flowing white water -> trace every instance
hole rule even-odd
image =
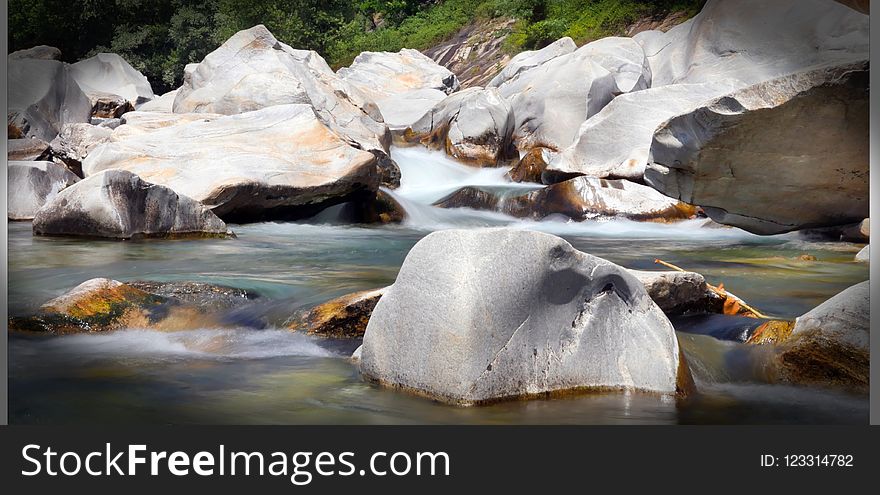
[[[432,204],[464,187],[470,186],[490,189],[495,193],[520,194],[546,187],[538,184],[512,182],[506,176],[508,168],[481,168],[468,166],[452,160],[441,151],[435,151],[416,146],[403,148],[393,147],[390,154],[401,170],[401,186],[395,190],[383,189],[403,207],[406,213],[405,226],[414,229],[431,231],[452,228],[495,227],[501,226],[539,231],[560,235],[571,235],[614,238],[688,238],[712,240],[739,239],[762,242],[779,242],[780,236],[758,236],[736,228],[705,228],[705,220],[691,220],[672,223],[637,222],[624,219],[576,222],[564,217],[549,217],[539,221],[517,218],[498,212],[476,210],[468,208],[439,208]]]
[[[310,337],[285,330],[224,329],[203,329],[171,332],[137,329],[130,329],[100,334],[85,334],[64,336],[42,342],[40,347],[22,346],[19,356],[44,359],[56,356],[83,362],[99,359],[138,359],[158,361],[172,361],[193,359],[260,359],[273,357],[296,356],[328,357],[335,356],[332,352],[319,346]],[[39,349],[39,356],[26,356],[27,352]]]

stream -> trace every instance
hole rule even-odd
[[[682,317],[672,319],[701,392],[683,401],[636,393],[601,393],[464,408],[448,406],[363,382],[347,357],[359,343],[317,339],[280,329],[294,313],[344,294],[391,284],[409,249],[426,234],[439,229],[499,226],[538,230],[562,236],[580,250],[634,269],[656,269],[655,257],[704,275],[709,283],[720,284],[755,307],[776,317],[795,318],[851,285],[868,279],[868,265],[853,262],[859,244],[807,241],[795,234],[757,236],[735,228],[706,228],[699,219],[667,224],[618,220],[575,223],[550,218],[540,222],[519,220],[498,213],[432,207],[431,203],[468,184],[516,194],[541,186],[507,182],[504,169],[477,169],[458,164],[441,153],[417,148],[393,148],[392,155],[402,171],[401,187],[389,193],[408,211],[404,225],[355,226],[336,223],[334,206],[307,222],[231,225],[237,239],[115,241],[32,237],[30,222],[9,222],[8,303],[10,317],[24,315],[89,278],[104,277],[120,280],[199,281],[248,289],[261,297],[222,316],[236,328],[164,332],[137,329],[57,337],[10,335],[10,423],[88,423],[361,424],[672,423],[865,423],[868,419],[868,397],[827,390],[762,383],[760,369],[767,352],[729,339],[742,330],[730,318]],[[800,254],[814,255],[817,261],[798,261]]]

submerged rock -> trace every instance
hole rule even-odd
[[[111,168],[131,171],[147,181],[168,187],[205,205],[226,221],[243,222],[307,217],[331,205],[346,202],[353,194],[377,190],[380,180],[376,157],[371,153],[354,148],[323,124],[309,105],[278,105],[251,112],[178,124],[135,135],[100,146],[91,152],[82,165],[87,176]],[[133,112],[145,118],[164,114],[147,112]],[[114,131],[114,137],[128,126],[124,125]]]
[[[60,191],[77,182],[79,178],[62,166],[48,161],[8,161],[7,171],[8,177],[8,195],[7,200],[8,220],[32,220],[39,209],[48,202],[52,201]]]
[[[868,215],[868,75],[867,62],[798,73],[755,85],[713,100],[694,110],[671,119],[656,130],[651,147],[651,163],[645,173],[645,181],[665,194],[699,206],[714,220],[760,234],[773,234],[805,228],[838,225],[859,221]]]
[[[870,358],[869,283],[865,281],[847,289],[797,319],[789,337],[780,344],[778,358],[778,372],[781,380],[801,384],[839,387],[864,392],[868,391]]]
[[[88,122],[91,111],[91,103],[75,81],[68,65],[58,61],[28,58],[8,60],[8,94],[7,137],[11,139],[35,137],[47,142],[55,138],[64,124],[76,122]]]
[[[363,336],[374,308],[379,300],[385,294],[387,287],[348,294],[321,304],[302,314],[297,316],[289,326],[292,331],[304,331],[312,335],[334,338],[359,338]]]
[[[396,280],[376,305],[367,327],[358,365],[365,377],[388,386],[403,388],[438,400],[458,404],[478,404],[502,399],[585,390],[640,390],[664,394],[686,393],[693,385],[671,324],[633,276],[617,265],[579,251],[560,238],[543,233],[505,229],[436,231],[417,242],[406,258]]]
[[[183,330],[220,326],[220,322],[213,313],[219,306],[208,304],[199,306],[199,301],[190,301],[178,296],[161,295],[145,289],[167,286],[169,284],[137,283],[127,284],[104,278],[95,278],[82,283],[70,291],[44,304],[36,314],[25,317],[14,317],[9,319],[9,332],[32,332],[56,334],[103,332],[129,328],[167,330]],[[207,288],[222,289],[218,287],[200,284]],[[179,287],[181,283],[171,283]]]
[[[404,140],[411,142],[419,142],[429,147],[445,150],[446,154],[464,163],[480,166],[498,166],[506,160],[516,156],[516,150],[513,145],[514,115],[509,104],[502,98],[495,89],[485,89],[476,87],[458,92],[446,98],[430,110],[410,127],[404,131]]]
[[[166,187],[150,183],[127,171],[115,169],[92,175],[62,191],[36,213],[33,223],[34,235],[63,235],[118,238],[196,236],[227,236],[228,232],[225,223],[201,204]]]
[[[609,180],[590,178],[581,176],[521,195],[500,195],[475,187],[465,187],[437,202],[436,206],[447,208],[467,207],[475,209],[496,211],[520,218],[531,218],[537,220],[553,215],[561,215],[576,221],[622,218],[638,221],[671,222],[690,218],[697,212],[694,207],[665,196],[649,187],[623,180]]]
[[[170,281],[166,282],[146,281],[132,281],[125,284],[138,289],[159,296],[179,301],[184,304],[193,305],[204,311],[212,311],[229,309],[258,298],[258,294],[248,290],[213,284],[189,281]]]

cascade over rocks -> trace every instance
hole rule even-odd
[[[125,170],[108,170],[88,177],[63,190],[36,213],[33,223],[33,230],[35,235],[58,235],[100,237],[127,239],[140,237],[225,236],[229,233],[224,222],[201,204],[166,187],[150,183]]]
[[[376,191],[380,180],[375,156],[371,153],[354,148],[323,124],[308,104],[271,106],[256,111],[182,123],[127,137],[98,147],[91,152],[83,163],[83,170],[87,176],[109,169],[129,170],[149,182],[165,186],[204,204],[226,221],[243,222],[307,217],[328,206],[346,201],[348,197],[363,190]],[[163,113],[135,112],[137,119],[155,117],[161,121]],[[113,135],[125,131],[126,125],[115,130]]]
[[[543,233],[505,229],[449,230],[431,233],[416,244],[406,258],[396,280],[378,302],[367,326],[357,365],[366,377],[387,386],[403,388],[441,401],[466,405],[504,399],[582,390],[640,390],[664,394],[688,393],[693,385],[672,325],[648,296],[641,284],[622,267],[579,251],[560,238]]]
[[[476,187],[466,187],[439,201],[434,205],[446,208],[466,207],[476,209],[497,211],[517,217],[539,220],[552,215],[560,215],[576,221],[616,218],[626,218],[630,220],[668,222],[691,218],[696,212],[696,208],[663,195],[649,187],[624,180],[606,180],[581,176],[518,196],[507,196],[497,195]]]

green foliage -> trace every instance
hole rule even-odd
[[[184,65],[198,61],[239,30],[262,23],[280,40],[294,47],[319,51],[334,67],[346,65],[361,51],[396,51],[404,47],[424,50],[450,37],[469,23],[481,18],[509,17],[518,20],[504,44],[510,52],[539,48],[563,36],[570,36],[579,44],[604,36],[620,34],[625,26],[642,17],[682,10],[693,16],[705,0],[292,0],[74,0],[9,0],[9,42],[11,51],[42,44],[59,47],[65,60],[72,62],[102,51],[118,53],[147,76],[157,94],[181,85]]]

